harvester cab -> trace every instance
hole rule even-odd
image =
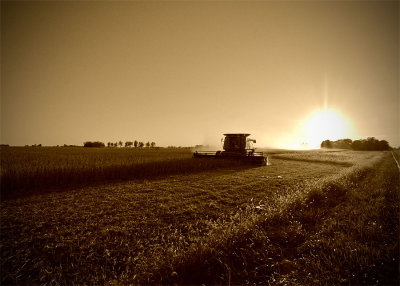
[[[248,138],[247,137],[251,134],[224,134],[225,138],[223,138],[223,146],[224,152],[230,152],[242,154],[242,153],[245,154],[249,152],[254,152],[255,148],[254,148],[253,144],[256,140]]]
[[[243,133],[228,133],[223,135],[226,137],[221,140],[223,143],[223,151],[197,151],[192,155],[196,158],[232,158],[246,162],[262,165],[266,165],[267,159],[262,152],[255,152],[254,143],[256,143],[256,140],[248,138],[251,134]]]

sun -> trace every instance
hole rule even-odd
[[[304,139],[303,143],[305,147],[310,148],[319,148],[322,141],[327,140],[335,140],[353,137],[352,126],[350,120],[345,117],[341,112],[335,109],[323,109],[321,110],[317,110],[311,114],[305,122],[303,127],[304,129],[303,133]]]

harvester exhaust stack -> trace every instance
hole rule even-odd
[[[224,135],[226,138],[222,139],[224,151],[198,151],[194,152],[193,157],[198,158],[228,158],[235,159],[254,164],[261,165],[267,165],[267,157],[264,156],[263,152],[255,152],[255,149],[252,143],[256,143],[256,140],[247,138],[250,134],[244,133],[229,133]]]

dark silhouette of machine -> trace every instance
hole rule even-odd
[[[262,165],[267,165],[267,157],[261,152],[255,152],[255,149],[252,143],[256,143],[256,140],[247,138],[250,134],[244,133],[229,133],[224,135],[226,138],[222,139],[223,143],[223,147],[224,151],[195,151],[193,155],[194,158],[208,158],[231,159],[240,160],[244,162],[253,164]]]

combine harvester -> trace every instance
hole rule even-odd
[[[264,156],[263,152],[255,152],[255,149],[252,143],[256,143],[256,140],[247,138],[250,134],[244,133],[230,133],[228,134],[224,134],[225,138],[222,139],[224,151],[195,151],[193,155],[194,158],[211,158],[228,159],[232,159],[239,160],[245,163],[264,166],[268,164],[268,157]]]

